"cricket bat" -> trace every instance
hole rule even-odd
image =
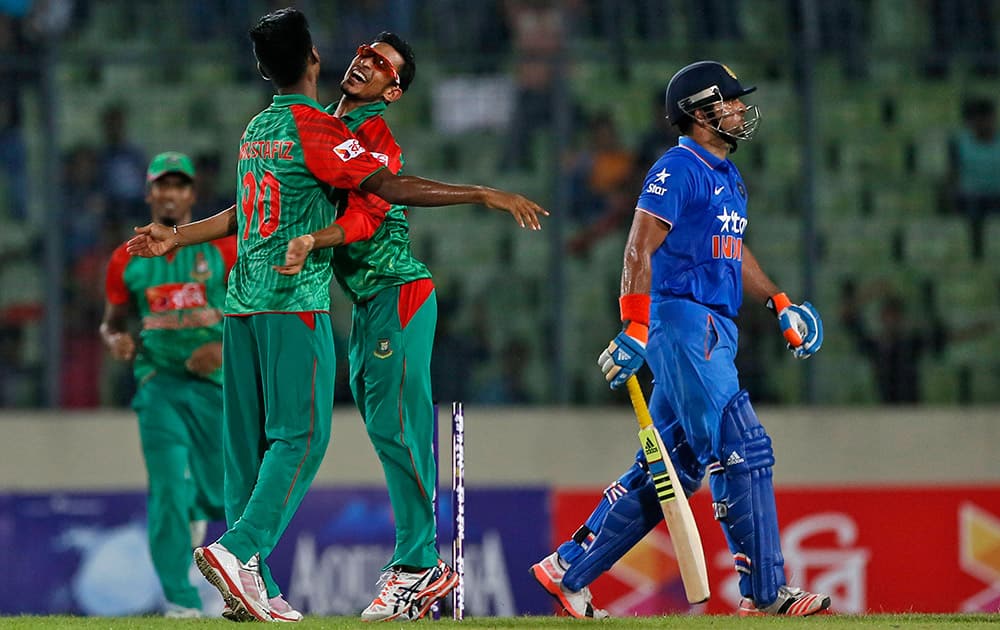
[[[676,473],[660,435],[654,425],[637,378],[633,375],[627,379],[626,384],[639,427],[638,437],[650,471],[675,553],[687,599],[693,605],[709,600],[710,592],[706,564],[701,540],[690,506],[682,488],[675,486]]]

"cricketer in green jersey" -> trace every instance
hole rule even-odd
[[[123,244],[113,252],[106,274],[106,308],[100,331],[106,347],[116,360],[133,360],[137,391],[132,403],[138,417],[141,443],[148,477],[148,535],[152,560],[167,600],[167,616],[201,616],[201,598],[189,579],[192,548],[201,544],[206,520],[223,520],[221,439],[222,379],[222,308],[226,293],[227,277],[236,257],[235,239],[225,238],[182,250],[167,258],[148,259],[130,256]],[[153,221],[168,225],[189,222],[195,198],[193,165],[186,155],[170,152],[157,155],[149,165],[147,198]],[[128,319],[135,313],[142,324],[138,345],[128,330]]]
[[[326,251],[289,263],[290,245],[327,248],[356,240],[384,218],[348,208],[339,219],[331,202],[335,189],[362,189],[393,203],[423,206],[477,203],[511,212],[521,224],[536,228],[543,209],[522,196],[486,187],[445,184],[411,176],[401,177],[384,168],[339,120],[325,113],[317,102],[320,60],[303,13],[289,7],[263,16],[250,32],[260,72],[278,88],[273,104],[250,121],[241,141],[237,184],[238,204],[207,219],[171,228],[154,223],[138,228],[127,249],[133,255],[158,257],[185,246],[237,233],[238,253],[227,294],[223,344],[224,364],[224,450],[226,519],[230,527],[216,543],[195,550],[196,565],[218,590],[234,614],[267,622],[274,618],[260,566],[276,544],[318,469],[330,436],[335,361],[329,313],[329,285],[332,280],[331,255]],[[447,576],[436,566],[395,617],[426,611]],[[293,265],[300,274],[286,276]]]
[[[347,208],[375,205],[385,217],[368,240],[360,240],[334,249],[334,277],[354,303],[349,344],[350,388],[384,472],[395,523],[395,551],[383,568],[382,590],[362,613],[362,619],[375,620],[391,616],[399,607],[400,594],[439,563],[434,505],[437,474],[433,452],[434,418],[430,376],[431,356],[437,316],[435,289],[428,268],[411,254],[406,206],[390,205],[377,196],[352,190],[347,197]],[[381,115],[389,103],[398,101],[415,76],[415,60],[411,46],[393,33],[382,33],[370,44],[360,46],[341,83],[342,96],[338,104],[326,108],[343,121],[359,140],[394,172],[400,172],[404,163],[401,150]],[[454,585],[445,581],[438,593],[442,597]]]

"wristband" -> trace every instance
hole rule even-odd
[[[781,292],[767,299],[766,306],[776,317],[787,307],[791,306],[791,302],[785,293]]]
[[[622,322],[633,322],[648,327],[651,300],[649,294],[627,294],[621,296],[619,300],[621,319]]]

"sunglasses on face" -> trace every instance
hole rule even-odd
[[[381,54],[368,44],[363,44],[358,47],[356,55],[360,58],[370,58],[376,70],[392,77],[396,85],[400,85],[400,78],[398,72],[390,60]]]

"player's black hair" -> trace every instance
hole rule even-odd
[[[253,45],[259,68],[262,74],[280,88],[292,85],[302,79],[314,46],[306,17],[301,11],[290,7],[286,7],[264,15],[258,21],[248,32]]]
[[[414,79],[416,70],[415,61],[415,56],[412,48],[409,43],[396,34],[388,31],[384,31],[375,37],[372,43],[383,43],[387,44],[396,50],[400,55],[404,62],[403,67],[397,69],[399,74],[401,90],[405,92]]]

